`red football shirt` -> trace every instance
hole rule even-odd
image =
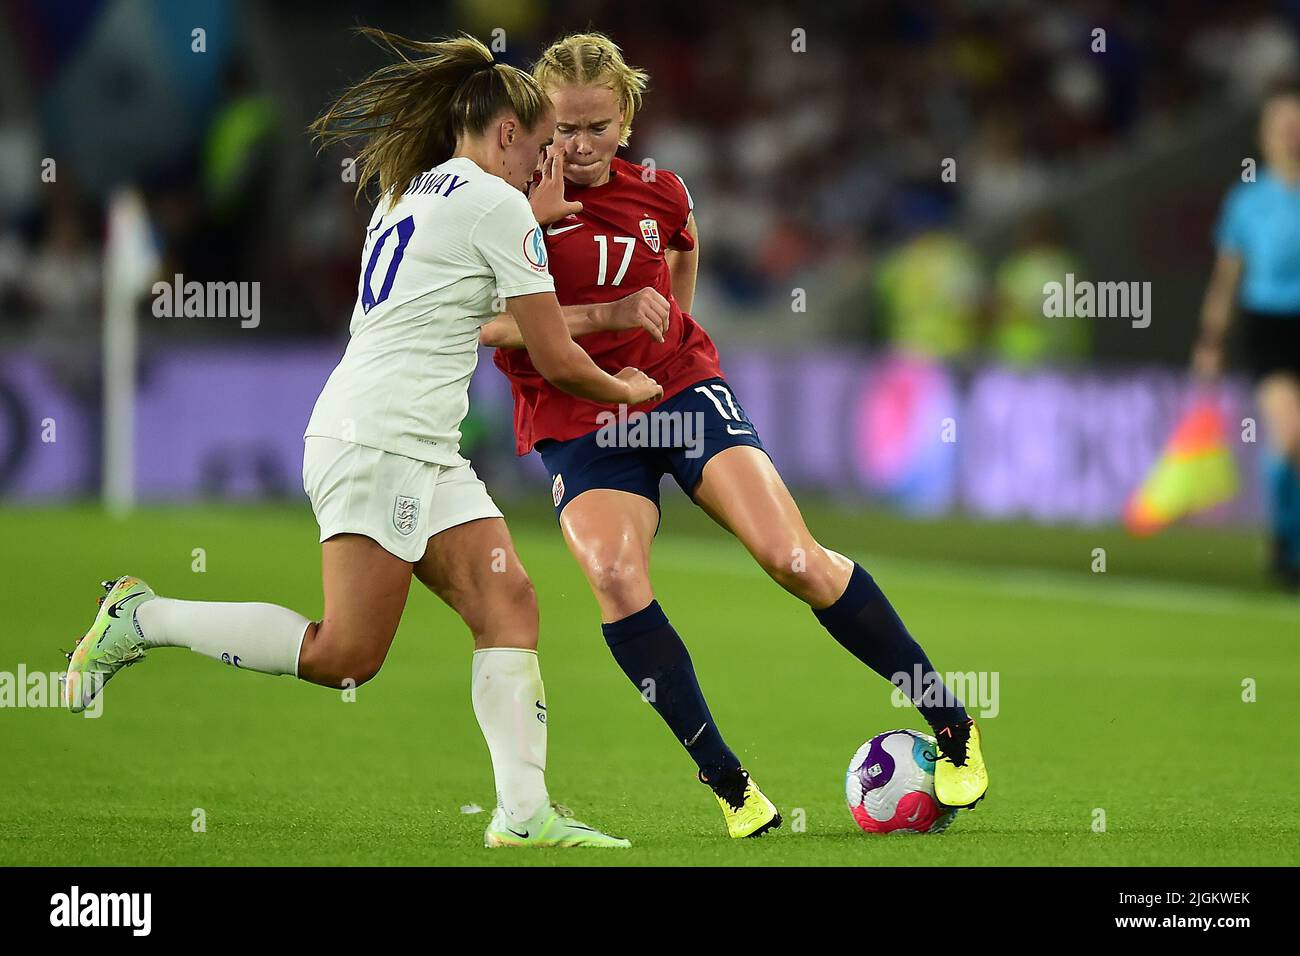
[[[561,306],[611,302],[647,286],[655,288],[670,304],[669,330],[660,344],[640,328],[584,335],[576,340],[600,368],[613,374],[625,367],[637,367],[662,385],[665,400],[697,381],[722,376],[716,347],[704,330],[679,308],[672,294],[670,275],[665,253],[668,248],[689,251],[695,242],[685,228],[692,206],[689,194],[676,174],[657,168],[652,174],[643,167],[615,157],[608,182],[597,187],[566,186],[566,198],[583,202],[582,212],[548,225],[545,230],[548,263]],[[542,439],[568,440],[598,430],[597,414],[618,408],[577,398],[554,387],[536,371],[525,349],[497,349],[494,362],[510,379],[514,401],[517,454],[525,455]],[[636,410],[649,410],[659,403],[647,403]]]

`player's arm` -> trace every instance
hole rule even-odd
[[[1193,368],[1202,375],[1214,376],[1220,373],[1223,366],[1224,344],[1231,325],[1236,298],[1243,270],[1242,259],[1237,253],[1221,250],[1217,255],[1201,309],[1200,331],[1193,352]]]
[[[507,306],[535,368],[548,381],[560,389],[581,398],[606,404],[638,404],[661,397],[663,391],[653,380],[635,368],[625,368],[614,377],[600,369],[589,356],[571,337],[558,301],[553,292],[541,292],[510,297]]]
[[[670,309],[667,300],[655,290],[647,287],[614,302],[583,305],[562,306],[561,310],[570,334],[573,338],[599,331],[615,331],[633,328],[642,328],[658,342],[663,342]],[[480,344],[487,347],[516,349],[526,347],[515,318],[507,312],[481,327]]]
[[[673,296],[683,312],[690,313],[692,306],[698,272],[699,254],[699,240],[693,212],[687,218],[685,230],[694,240],[693,248],[686,251],[669,248],[666,253]]]
[[[517,349],[526,347],[517,322],[509,312],[498,315],[495,319],[482,326],[480,333],[480,345],[495,348]],[[562,317],[571,337],[575,338],[597,330],[599,326],[595,314],[603,306],[594,305],[573,305],[561,307]]]

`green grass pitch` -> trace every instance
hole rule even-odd
[[[1254,537],[1188,529],[1138,543],[1112,531],[928,522],[812,508],[809,522],[826,543],[859,558],[874,573],[941,671],[997,671],[1000,713],[982,721],[992,782],[989,799],[939,837],[873,838],[858,832],[844,805],[842,778],[849,757],[864,739],[887,728],[924,726],[913,710],[891,707],[889,687],[834,644],[805,609],[765,578],[736,544],[675,498],[666,509],[654,566],[658,596],[688,644],[723,733],[787,817],[784,828],[758,841],[729,841],[711,795],[694,780],[692,764],[616,667],[601,638],[595,605],[546,512],[509,512],[521,555],[537,586],[542,610],[542,664],[549,697],[551,794],[589,821],[634,840],[632,851],[490,852],[480,847],[486,813],[463,814],[463,806],[493,804],[490,766],[469,705],[470,642],[457,618],[416,584],[392,652],[381,674],[346,703],[340,693],[281,678],[239,673],[184,650],[160,650],[113,682],[98,720],[40,708],[0,708],[0,864],[795,865],[1293,865],[1300,862],[1300,801],[1297,796],[1300,604],[1261,589]],[[3,587],[0,672],[53,671],[93,616],[100,578],[130,571],[171,597],[277,601],[313,617],[321,609],[314,519],[304,505],[149,509],[120,524],[87,507],[0,511]],[[1096,547],[1106,548],[1106,573],[1088,570]],[[1247,678],[1258,685],[1255,703],[1241,699]],[[194,811],[203,810],[207,832],[193,832]],[[206,571],[191,570],[197,548],[204,549]]]

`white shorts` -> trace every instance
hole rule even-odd
[[[332,438],[313,436],[305,438],[303,484],[320,526],[322,542],[339,533],[357,533],[371,538],[397,557],[412,563],[421,560],[430,537],[468,521],[503,516],[468,462],[455,466],[439,465]]]

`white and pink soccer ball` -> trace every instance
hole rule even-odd
[[[879,734],[861,746],[851,759],[846,778],[846,797],[851,814],[863,831],[875,834],[904,833],[938,833],[949,827],[957,812],[941,806],[936,799],[933,774],[938,750],[933,737],[915,731],[902,729]]]

